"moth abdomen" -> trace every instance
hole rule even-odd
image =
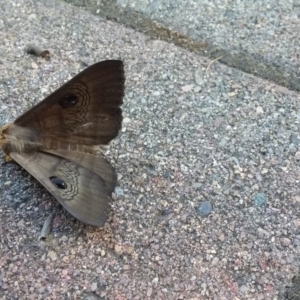
[[[40,139],[37,133],[33,129],[24,127],[18,126],[12,123],[10,123],[3,126],[0,130],[0,145],[3,151],[8,155],[12,152],[23,153],[21,152],[37,151],[41,145]]]
[[[75,143],[68,142],[64,142],[59,139],[57,139],[54,137],[49,137],[45,136],[47,137],[42,137],[41,141],[42,147],[41,151],[42,150],[60,149],[74,151],[86,153],[95,154],[97,149],[93,146]]]

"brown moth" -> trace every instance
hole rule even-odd
[[[103,226],[109,216],[111,205],[111,194],[115,187],[117,178],[113,167],[103,157],[95,155],[95,145],[106,144],[116,137],[121,127],[122,119],[122,113],[121,108],[124,91],[125,76],[122,61],[114,60],[109,60],[94,64],[77,75],[49,96],[16,119],[14,123],[5,124],[0,130],[0,145],[6,156],[7,161],[14,160],[25,169],[41,183],[62,205],[67,211],[82,222],[95,226]]]

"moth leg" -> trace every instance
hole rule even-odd
[[[4,157],[5,162],[9,163],[7,162],[13,162],[14,161],[11,157],[10,155],[5,154]]]

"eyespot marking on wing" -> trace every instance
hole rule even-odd
[[[78,98],[75,94],[69,93],[62,97],[59,101],[59,105],[63,108],[67,109],[75,106],[78,102]]]
[[[67,185],[65,181],[56,176],[53,176],[49,177],[49,178],[53,185],[55,185],[57,188],[62,189],[66,189],[67,187]]]

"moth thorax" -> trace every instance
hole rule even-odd
[[[12,123],[10,123],[3,126],[0,130],[0,145],[4,152],[8,154],[12,152],[16,152],[20,153],[29,151],[36,150],[41,146],[40,139],[37,133],[33,129],[24,127],[18,126]]]

